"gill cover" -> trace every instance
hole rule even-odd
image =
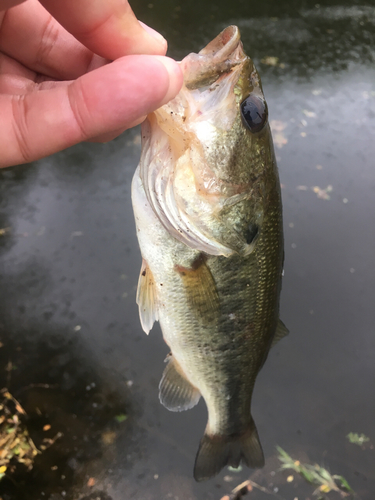
[[[238,28],[231,25],[197,54],[190,54],[180,63],[184,74],[184,85],[178,96],[169,103],[148,116],[142,127],[142,154],[140,162],[140,175],[147,198],[157,217],[172,236],[189,247],[208,254],[229,256],[234,253],[247,256],[254,248],[255,239],[250,241],[244,228],[234,226],[225,215],[232,207],[251,198],[252,190],[250,183],[236,183],[221,177],[215,170],[215,166],[207,160],[206,151],[220,143],[225,147],[230,138],[232,142],[227,148],[228,162],[232,154],[233,145],[233,130],[241,120],[241,103],[253,89],[256,94],[262,95],[256,71],[250,60],[243,51]],[[246,228],[251,224],[261,225],[261,215],[255,221],[246,221]],[[249,133],[242,124],[243,133]]]

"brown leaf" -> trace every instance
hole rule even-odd
[[[95,478],[91,477],[90,477],[87,484],[88,487],[92,487],[94,486],[96,482]]]

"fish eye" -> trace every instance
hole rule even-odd
[[[268,116],[268,112],[267,105],[263,98],[252,95],[250,95],[240,104],[242,120],[244,124],[252,133],[256,133],[260,131],[264,126],[267,120]]]

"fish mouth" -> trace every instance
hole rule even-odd
[[[243,51],[239,28],[233,25],[226,28],[213,40],[197,54],[192,53],[185,57],[181,62],[181,68],[184,74],[184,84],[190,90],[201,88],[208,86],[215,82],[222,74],[231,72],[232,68],[244,62],[247,58]]]
[[[225,60],[229,58],[232,53],[236,49],[240,42],[240,32],[238,26],[231,25],[223,30],[222,32],[205,47],[199,52],[199,55],[209,55],[209,56],[219,60]]]

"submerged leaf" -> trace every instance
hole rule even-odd
[[[325,485],[321,485],[319,489],[321,492],[328,493],[332,490],[331,489],[328,485],[324,484]]]
[[[116,415],[115,418],[118,423],[121,423],[127,419],[127,415],[123,414],[118,414],[120,415]]]
[[[333,478],[341,483],[340,486],[341,488],[345,488],[347,491],[352,492],[354,491],[352,489],[346,480],[343,476],[335,475],[334,474]]]
[[[240,465],[237,467],[228,466],[228,470],[232,472],[239,473],[241,470],[242,472],[242,466]]]
[[[335,491],[344,496],[348,495],[342,491],[353,492],[345,478],[339,475],[333,475],[326,469],[317,464],[313,465],[306,463],[301,463],[300,461],[296,461],[281,448],[277,447],[279,454],[279,459],[282,464],[281,469],[292,469],[300,474],[305,480],[311,484],[319,485],[315,493],[319,492],[328,493],[331,491]]]
[[[358,446],[362,446],[365,443],[370,441],[370,438],[363,434],[354,433],[350,432],[347,436],[348,439],[350,443],[360,445]]]

